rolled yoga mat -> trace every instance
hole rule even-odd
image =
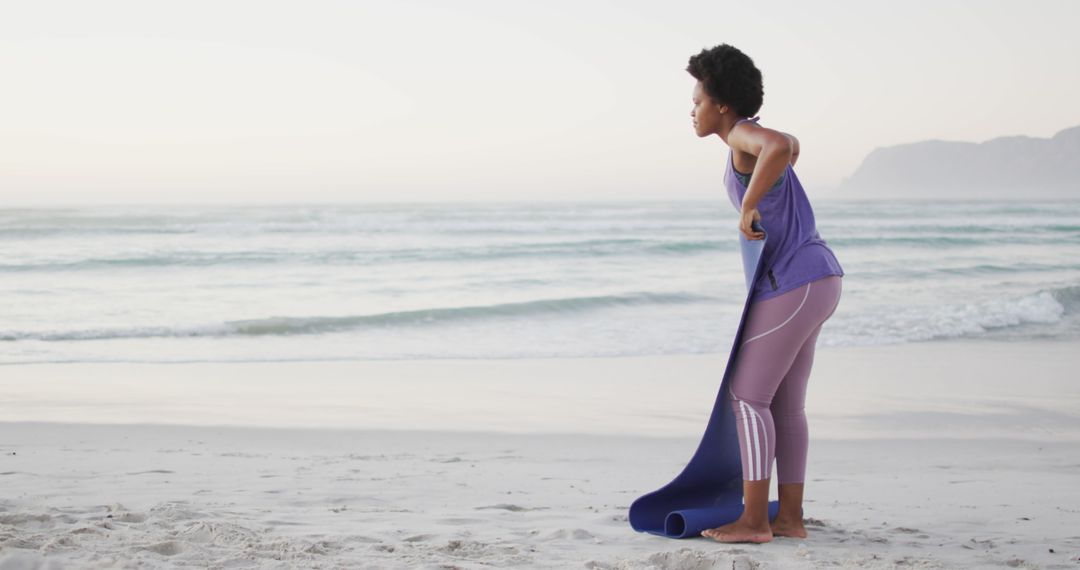
[[[701,441],[696,451],[681,473],[665,486],[638,498],[630,505],[629,520],[634,530],[674,538],[696,537],[703,530],[716,527],[736,520],[743,511],[743,475],[738,435],[727,386],[733,372],[753,294],[753,286],[763,269],[763,253],[767,237],[760,240],[749,240],[739,231],[743,266],[747,288],[747,295],[726,368],[712,412]],[[770,520],[776,516],[779,506],[778,501],[770,501],[768,507]],[[752,229],[764,232],[760,224],[755,221]]]

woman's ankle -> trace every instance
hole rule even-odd
[[[778,513],[777,516],[770,521],[772,524],[781,523],[790,524],[795,523],[802,524],[803,521],[801,513]]]

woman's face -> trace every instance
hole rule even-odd
[[[700,137],[707,136],[711,134],[719,134],[721,123],[720,105],[715,103],[705,92],[701,81],[697,81],[694,87],[692,96],[693,106],[691,114],[696,134]]]

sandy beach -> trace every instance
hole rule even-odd
[[[405,361],[361,362],[22,365],[3,367],[0,436],[0,568],[572,568],[617,569],[780,568],[1074,568],[1080,565],[1079,390],[1070,379],[1080,360],[1073,344],[957,342],[820,350],[808,401],[811,435],[805,506],[808,539],[777,538],[765,545],[721,544],[705,538],[674,540],[632,531],[625,517],[631,500],[668,482],[692,454],[713,400],[722,359],[712,355],[592,359]],[[934,385],[932,402],[918,395]]]
[[[0,70],[5,78],[0,136],[0,570],[825,570],[1080,569],[1080,121],[1077,117],[1080,2],[881,3],[577,2],[61,2],[7,2],[0,23]],[[786,482],[803,479],[803,538],[776,536],[764,543],[723,543],[701,533],[741,518],[732,538],[768,539],[761,513],[744,513],[743,487],[759,510],[766,478],[775,532],[798,535],[796,486],[779,506],[779,472]]]

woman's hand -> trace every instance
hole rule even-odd
[[[764,238],[764,233],[753,230],[752,225],[754,221],[761,221],[761,215],[756,207],[751,209],[743,209],[741,212],[739,227],[740,231],[750,240],[758,240]]]

